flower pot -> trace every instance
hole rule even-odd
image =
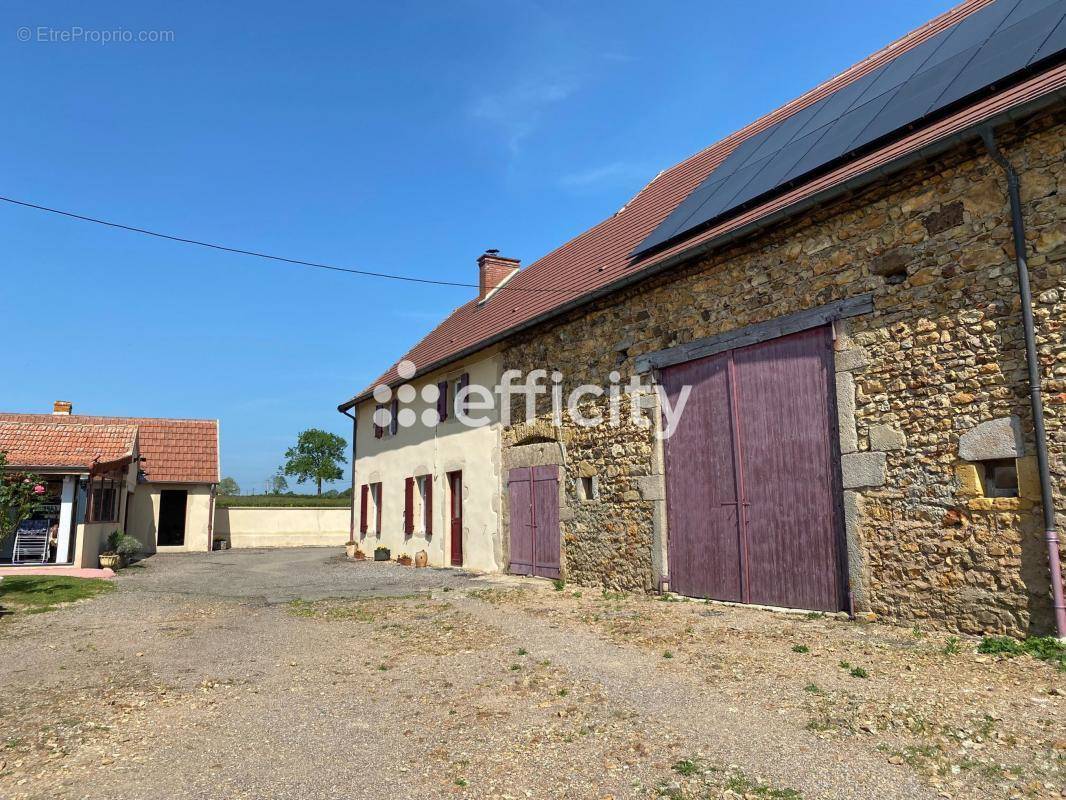
[[[355,552],[354,557],[355,560],[366,560],[366,554],[358,548]]]
[[[417,568],[423,568],[427,566],[428,562],[428,555],[425,550],[421,550],[416,553],[414,561],[414,566]]]
[[[410,556],[401,556],[397,558],[397,564],[404,566],[411,566],[413,562]]]
[[[118,553],[106,554],[103,553],[99,555],[99,560],[100,568],[109,568],[113,570],[119,570],[123,565],[123,557]]]
[[[350,544],[346,544],[345,550],[347,559],[355,559],[358,551],[358,545],[352,543]]]
[[[374,549],[374,561],[387,561],[391,559],[391,553],[389,549],[384,547]]]

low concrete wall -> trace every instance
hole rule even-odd
[[[107,539],[111,532],[121,526],[114,522],[103,522],[101,523],[82,523],[77,525],[76,537],[76,548],[74,566],[81,568],[99,568],[99,554],[106,546]]]
[[[215,538],[228,540],[232,548],[288,547],[301,546],[343,546],[349,538],[350,512],[349,508],[307,508],[215,507]]]

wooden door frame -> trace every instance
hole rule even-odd
[[[448,489],[448,513],[447,517],[448,525],[448,563],[452,566],[462,566],[465,561],[465,552],[462,539],[464,513],[462,491],[462,470],[454,470],[446,473]],[[455,495],[455,483],[458,479],[459,489],[458,493],[459,513],[459,544],[460,564],[454,564],[455,540],[454,510],[456,500]]]
[[[641,356],[635,360],[635,372],[652,373],[655,384],[661,384],[661,369],[713,356],[825,326],[831,326],[830,342],[836,339],[835,321],[872,312],[874,295],[868,293],[701,339]],[[829,469],[833,538],[837,554],[840,594],[837,605],[853,614],[851,575],[848,566],[849,555],[844,512],[844,497],[839,422],[837,408],[835,360],[831,351],[826,360],[826,381]],[[669,514],[664,512],[665,555],[669,560],[670,546]],[[745,527],[741,521],[739,527],[741,549],[745,547]],[[667,510],[669,506],[669,490],[664,471],[664,496]],[[742,574],[741,589],[747,603],[748,581]],[[734,404],[732,371],[730,377],[730,404]],[[736,428],[740,424],[735,408],[731,408]],[[665,575],[668,582],[670,566],[667,560]],[[661,410],[656,425],[662,425]],[[738,515],[743,512],[738,501]],[[728,368],[733,369],[732,355]],[[740,433],[734,430],[734,441]],[[746,571],[746,559],[742,565]]]

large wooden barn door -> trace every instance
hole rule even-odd
[[[510,516],[510,569],[511,573],[552,578],[560,578],[560,547],[558,485],[558,468],[554,466],[539,467],[510,469],[508,477]]]
[[[670,587],[681,594],[770,605],[835,611],[845,607],[837,508],[836,450],[832,438],[830,383],[833,372],[830,328],[823,326],[663,369],[662,382],[673,403],[686,383],[693,389],[676,433],[665,442]]]

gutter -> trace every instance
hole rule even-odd
[[[1063,595],[1063,587],[1054,503],[1049,466],[1041,387],[1041,377],[1035,335],[1035,329],[1026,253],[1026,242],[1020,195],[1020,179],[1011,162],[1005,157],[996,144],[993,130],[990,125],[981,131],[983,142],[990,156],[1006,173],[1011,212],[1012,230],[1023,325],[1031,407],[1037,456],[1046,544],[1057,636],[1062,641],[1066,641],[1066,606]]]
[[[679,264],[770,227],[815,207],[868,186],[879,179],[892,176],[919,162],[940,155],[956,146],[979,138],[983,129],[1015,121],[1066,100],[1066,88],[1061,88],[972,124],[961,130],[866,172],[705,242],[690,247],[547,311],[419,369],[409,380],[425,375],[547,321],[653,276]],[[371,397],[372,391],[368,390],[339,405],[340,413]]]
[[[350,519],[350,528],[348,545],[356,545],[355,533],[356,517],[355,513],[356,495],[356,471],[355,473],[356,454],[357,418],[355,414],[349,413],[346,407],[338,407],[339,412],[352,419],[352,451],[351,474],[351,496]]]

